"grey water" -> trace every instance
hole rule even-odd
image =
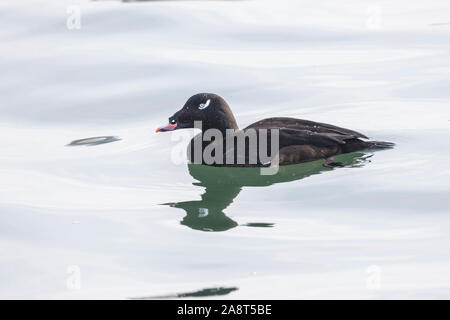
[[[323,1],[319,2],[287,1],[71,1],[2,1],[0,44],[0,298],[49,299],[155,299],[162,298],[263,299],[356,298],[361,299],[450,298],[450,54],[449,1]],[[226,98],[241,128],[270,116],[289,116],[329,123],[359,131],[376,140],[396,142],[396,148],[378,152],[359,152],[337,156],[344,168],[324,168],[322,160],[284,167],[274,176],[261,176],[257,169],[208,167],[172,161],[182,142],[175,133],[154,133],[193,93],[214,92]]]

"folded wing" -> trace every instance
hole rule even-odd
[[[339,136],[357,138],[361,138],[368,139],[368,137],[358,132],[349,129],[343,128],[328,124],[322,123],[306,120],[284,117],[276,117],[264,119],[252,124],[243,130],[251,128],[258,129],[266,128],[267,129],[271,128],[288,129],[313,132],[313,133],[324,134],[336,137]]]

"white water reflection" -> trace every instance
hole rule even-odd
[[[448,298],[450,293],[449,221],[450,165],[449,137],[450,103],[448,1],[361,1],[306,3],[294,1],[173,1],[149,2],[28,0],[24,1],[3,1],[0,7],[2,26],[0,30],[0,234],[0,298],[120,298],[165,296],[179,292],[194,293],[205,288],[240,288],[218,298]],[[161,203],[201,203],[205,188],[189,174],[187,166],[170,163],[172,142],[169,134],[154,135],[154,129],[163,123],[195,92],[217,92],[228,101],[241,127],[268,116],[295,116],[355,129],[377,140],[396,141],[396,149],[375,153],[362,168],[342,168],[287,182],[261,187],[246,185],[222,213],[239,227],[220,232],[203,232],[182,223],[186,212]],[[66,26],[68,4],[81,6],[81,29],[69,31]],[[111,136],[122,140],[88,147],[65,147],[74,140]],[[367,28],[367,5],[381,6],[383,16],[378,29]],[[81,290],[67,290],[67,267],[80,266]],[[379,290],[367,289],[367,268],[375,265],[381,269]]]

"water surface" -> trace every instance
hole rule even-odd
[[[0,72],[0,298],[112,298],[117,299],[188,298],[448,298],[450,294],[450,199],[450,62],[448,1],[357,1],[308,3],[293,1],[151,1],[147,2],[26,0],[1,3]],[[196,92],[216,92],[229,102],[241,127],[268,116],[290,116],[330,123],[360,131],[377,140],[394,141],[397,148],[380,152],[342,155],[343,168],[324,168],[321,161],[285,167],[275,176],[263,177],[251,169],[215,168],[173,163],[171,155],[177,142],[171,134],[154,134],[154,130],[183,105],[186,99]],[[68,5],[81,8],[81,29],[67,29]]]

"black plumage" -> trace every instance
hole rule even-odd
[[[229,128],[242,135],[249,134],[253,129],[257,134],[258,143],[255,152],[264,151],[270,156],[278,155],[280,165],[292,164],[320,159],[328,159],[335,155],[368,149],[380,149],[391,148],[395,145],[389,142],[367,141],[368,137],[361,133],[329,124],[287,117],[276,117],[264,119],[256,122],[243,129],[239,130],[232,111],[224,99],[216,94],[206,93],[200,93],[189,98],[182,109],[169,118],[170,125],[156,130],[158,131],[170,131],[185,128],[194,128],[195,121],[201,121],[202,130],[217,129],[223,136],[223,141],[204,141],[203,136],[200,134],[193,138],[188,149],[188,156],[191,162],[195,162],[193,149],[196,144],[201,145],[203,152],[207,147],[211,148],[215,144],[223,144],[223,149],[215,149],[224,151],[217,159],[221,160],[211,163],[206,163],[202,160],[203,164],[234,166],[264,166],[268,164],[257,157],[256,163],[250,161],[251,157],[248,150],[255,150],[249,147],[250,139],[245,137],[245,154],[238,154],[237,148],[231,148],[225,144],[226,136],[230,134]],[[270,150],[270,144],[267,145],[268,150],[260,150],[259,140],[263,134],[267,134],[266,138],[270,142],[270,137],[274,129],[279,133],[279,150]],[[233,163],[227,163],[225,155],[230,152],[234,152]],[[236,163],[238,158],[242,159],[240,163]]]

